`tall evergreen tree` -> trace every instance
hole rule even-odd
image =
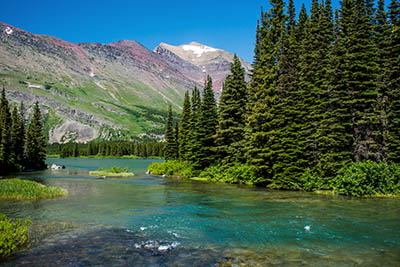
[[[400,4],[399,0],[392,0],[389,6],[389,23],[391,31],[387,49],[387,57],[385,65],[385,82],[387,87],[388,103],[388,123],[387,127],[388,131],[388,157],[390,161],[400,163],[400,63]]]
[[[231,74],[226,77],[220,99],[219,106],[219,117],[215,141],[218,158],[222,160],[225,163],[231,163],[243,161],[244,157],[244,153],[243,148],[246,107],[247,101],[247,84],[245,80],[245,73],[242,67],[239,59],[235,53],[233,62],[231,65]]]
[[[198,148],[200,147],[199,138],[199,119],[200,115],[201,99],[200,92],[196,85],[192,92],[192,96],[191,100],[192,104],[192,110],[190,124],[189,138],[189,142],[187,154],[187,159],[192,162],[196,160]]]
[[[177,145],[174,132],[173,120],[172,113],[172,108],[170,103],[168,106],[168,115],[166,125],[166,129],[165,136],[166,142],[164,155],[165,159],[169,160],[172,159],[176,159],[177,157]]]
[[[34,169],[38,170],[46,168],[45,159],[46,156],[45,151],[45,140],[42,132],[43,128],[41,120],[41,114],[39,104],[40,103],[36,102],[33,108],[33,114],[26,135],[26,160],[28,169]]]
[[[214,135],[215,135],[218,118],[217,109],[214,93],[212,86],[212,80],[210,76],[208,76],[203,90],[203,94],[200,108],[199,113],[197,136],[198,140],[193,148],[192,152],[193,154],[191,160],[195,169],[200,170],[208,166],[213,163],[215,159],[214,142]]]
[[[248,132],[247,136],[248,142],[247,152],[249,163],[255,166],[259,177],[263,177],[258,181],[261,183],[271,183],[273,174],[272,165],[276,158],[276,152],[272,148],[275,137],[274,132],[279,122],[274,119],[275,105],[278,100],[277,89],[278,73],[277,68],[280,45],[280,38],[286,22],[286,16],[284,13],[284,3],[280,0],[271,0],[272,7],[267,14],[263,16],[261,23],[259,38],[259,53],[258,58],[253,70],[250,94],[249,115],[247,121]]]
[[[191,113],[191,107],[189,93],[190,92],[186,91],[184,99],[181,124],[179,134],[179,156],[181,160],[188,160],[188,154],[190,142],[190,135],[189,137],[190,131]]]
[[[175,158],[178,159],[179,159],[180,154],[179,151],[179,122],[177,119],[175,123],[175,131],[174,129],[175,140],[176,154]],[[148,153],[150,153],[149,151],[148,149]]]
[[[24,146],[25,142],[24,137],[25,139],[24,126],[23,121],[21,117],[21,113],[18,111],[17,107],[14,107],[11,118],[12,118],[11,144],[11,164],[14,168],[12,169],[17,170],[22,170],[24,169],[23,164],[24,166]]]
[[[280,47],[278,67],[278,71],[279,75],[277,93],[279,101],[275,105],[275,112],[274,117],[277,123],[275,131],[275,136],[274,145],[270,148],[275,150],[276,154],[276,159],[273,163],[272,167],[274,171],[273,176],[273,183],[277,186],[295,188],[300,175],[304,170],[305,164],[302,155],[303,153],[302,148],[304,144],[304,140],[302,140],[302,136],[298,134],[301,130],[303,117],[302,111],[298,109],[301,102],[301,95],[299,92],[297,77],[299,56],[297,52],[298,46],[295,29],[292,25],[292,30],[283,31],[280,42]]]
[[[376,110],[378,95],[376,80],[378,71],[376,60],[376,53],[375,46],[371,37],[372,33],[371,19],[368,15],[364,1],[360,0],[347,0],[343,2],[343,8],[350,8],[349,13],[349,18],[343,17],[343,26],[342,24],[343,37],[346,47],[346,56],[345,70],[348,74],[347,81],[347,85],[350,94],[348,104],[350,109],[352,124],[352,130],[354,138],[353,145],[353,157],[356,162],[365,159],[380,160],[379,150],[376,133],[379,132],[379,118]]]
[[[295,29],[296,27],[296,16],[294,4],[293,0],[289,0],[288,7],[288,12],[287,28],[289,32]]]
[[[307,161],[309,167],[318,165],[320,156],[318,144],[318,132],[321,122],[321,117],[323,112],[320,108],[322,100],[322,90],[321,86],[323,79],[321,76],[321,72],[324,67],[320,65],[322,62],[320,57],[322,53],[320,53],[321,45],[325,45],[321,41],[322,37],[319,31],[320,20],[322,7],[320,7],[317,0],[313,0],[312,4],[310,20],[308,20],[305,26],[305,37],[302,43],[299,68],[299,89],[302,95],[302,101],[299,108],[303,111],[304,119],[302,130],[300,133],[305,139],[304,148],[304,156]]]
[[[6,172],[10,170],[10,156],[11,134],[11,115],[9,109],[9,104],[5,94],[5,90],[3,87],[0,103],[0,130],[1,128],[0,135],[0,165],[2,166],[1,171]]]

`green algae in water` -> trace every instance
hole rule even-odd
[[[51,159],[47,163],[68,166],[61,172],[46,171],[26,175],[37,178],[47,185],[64,187],[70,194],[62,199],[27,201],[23,203],[10,201],[0,202],[0,209],[9,216],[20,217],[29,216],[36,221],[67,221],[75,224],[76,228],[52,237],[51,241],[18,256],[13,264],[18,264],[18,257],[25,262],[34,262],[34,253],[43,249],[51,254],[42,254],[43,260],[50,261],[59,256],[60,263],[95,264],[99,259],[111,264],[126,264],[133,260],[129,253],[137,255],[136,265],[168,265],[191,264],[185,261],[193,256],[193,261],[203,266],[218,264],[222,266],[237,264],[257,266],[267,263],[271,265],[329,265],[333,266],[376,265],[396,266],[400,261],[400,199],[356,199],[340,196],[320,195],[312,193],[268,190],[249,187],[164,178],[144,174],[151,160],[73,159]],[[133,170],[136,176],[128,180],[95,180],[88,175],[89,171],[118,165]],[[76,250],[67,247],[72,244],[78,244]],[[164,251],[159,251],[160,247],[171,247]],[[91,246],[84,240],[90,237]]]

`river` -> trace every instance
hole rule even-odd
[[[33,179],[51,186],[59,186],[69,191],[68,196],[54,199],[14,201],[0,199],[0,211],[11,217],[31,217],[32,229],[38,233],[36,237],[39,241],[29,250],[20,252],[0,265],[11,266],[113,265],[156,266],[230,266],[234,265],[261,266],[269,265],[286,266],[316,265],[321,266],[400,266],[400,199],[358,199],[339,196],[328,196],[302,192],[276,191],[250,187],[174,179],[145,174],[147,166],[154,160],[110,159],[47,159],[48,164],[66,165],[67,169],[54,171],[49,170],[18,175],[19,178]],[[136,174],[129,178],[99,180],[88,175],[89,171],[113,166],[127,167]]]

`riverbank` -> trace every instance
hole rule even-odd
[[[313,192],[318,194],[333,195],[343,195],[355,197],[390,198],[395,198],[400,197],[400,166],[397,164],[377,163],[370,161],[365,161],[351,164],[340,169],[335,177],[326,178],[320,177],[314,173],[307,171],[301,176],[294,190]],[[170,161],[152,163],[147,170],[154,175],[164,175],[172,177],[180,177],[195,180],[220,182],[232,184],[243,184],[252,185],[276,189],[286,188],[286,185],[277,185],[272,182],[266,185],[257,183],[258,180],[266,180],[257,178],[256,170],[247,164],[237,164],[228,167],[220,166],[211,166],[201,171],[197,171],[193,169],[190,163],[177,160],[168,160]]]

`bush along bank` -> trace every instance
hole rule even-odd
[[[335,177],[328,179],[322,178],[308,170],[304,172],[301,178],[300,185],[297,185],[297,190],[330,194],[337,194],[355,197],[400,197],[400,166],[397,164],[378,163],[371,161],[362,161],[364,162],[353,163],[340,169]],[[157,175],[162,175],[198,180],[221,182],[233,184],[241,184],[263,186],[264,178],[257,178],[256,172],[252,166],[245,164],[236,164],[229,167],[225,166],[211,166],[201,171],[197,171],[187,162],[176,160],[170,160],[163,162],[154,162],[148,167],[148,171],[152,174]],[[266,187],[274,189],[280,189],[277,185],[268,184]]]
[[[0,213],[0,259],[5,258],[9,256],[14,252],[22,248],[28,244],[28,227],[30,224],[30,219],[23,221],[19,219],[13,220],[9,218],[5,215]]]

